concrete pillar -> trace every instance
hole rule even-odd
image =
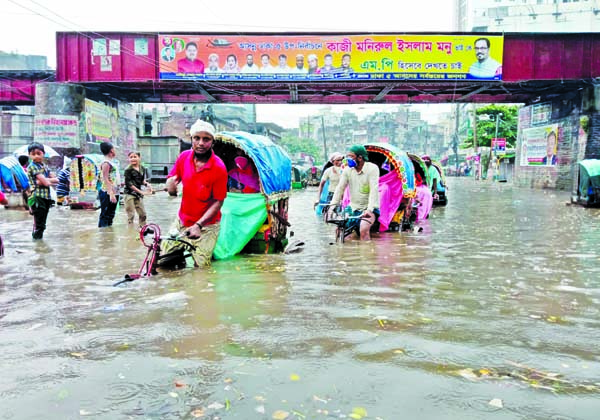
[[[85,88],[81,85],[62,83],[39,83],[36,85],[35,98],[35,115],[68,115],[79,116],[85,109]]]
[[[61,83],[40,83],[36,84],[35,99],[34,139],[56,149],[62,156],[73,156],[82,152],[83,141],[81,126],[81,116],[85,109],[85,89],[81,85]],[[62,166],[62,157],[48,162],[57,167]]]

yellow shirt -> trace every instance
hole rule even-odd
[[[330,205],[334,206],[339,204],[347,186],[349,186],[350,196],[350,205],[352,210],[371,211],[380,207],[380,200],[378,187],[379,181],[379,168],[374,164],[370,162],[365,162],[360,172],[353,168],[348,167],[343,170],[340,181],[336,189]]]

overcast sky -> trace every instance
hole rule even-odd
[[[455,0],[377,0],[366,2],[307,0],[296,1],[274,0],[224,0],[216,2],[211,0],[140,1],[134,0],[112,0],[92,1],[70,0],[0,0],[0,51],[47,56],[49,65],[54,69],[56,64],[55,32],[63,31],[99,32],[103,31],[176,33],[180,31],[199,32],[281,32],[285,31],[302,32],[449,32],[454,30]],[[271,120],[287,127],[297,126],[298,117],[317,111],[321,106],[278,105],[280,106],[257,106],[258,120]],[[386,108],[371,106],[358,111],[363,113]],[[338,108],[354,109],[352,105]]]

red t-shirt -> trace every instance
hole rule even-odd
[[[183,185],[183,191],[181,204],[179,212],[179,217],[182,223],[186,227],[190,227],[197,222],[210,206],[217,201],[222,201],[226,198],[228,177],[226,167],[222,160],[212,152],[212,155],[204,166],[197,172],[194,163],[193,150],[188,150],[181,153],[168,176],[177,176]],[[211,225],[221,220],[221,212],[219,211],[216,216],[210,219],[205,225]]]

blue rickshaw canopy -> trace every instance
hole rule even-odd
[[[232,143],[237,147],[245,151],[253,161],[257,169],[259,175],[262,192],[270,198],[279,194],[283,194],[288,195],[291,188],[291,180],[292,166],[290,158],[283,149],[266,136],[258,135],[240,131],[232,132],[225,131],[217,134],[215,139]]]

